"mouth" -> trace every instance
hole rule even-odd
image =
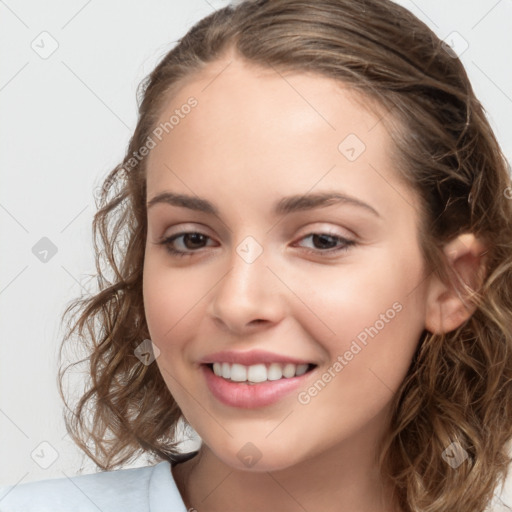
[[[291,379],[297,377],[304,375],[312,371],[317,365],[313,363],[303,364],[295,364],[289,363],[285,364],[277,363],[261,363],[248,366],[239,364],[225,363],[207,363],[203,365],[208,368],[210,372],[227,381],[250,385],[255,385],[260,383]]]
[[[204,363],[199,366],[211,395],[221,404],[236,408],[249,409],[268,406],[276,403],[290,395],[300,387],[305,388],[316,373],[317,364],[311,363],[301,365],[273,363],[261,363],[242,368],[244,365],[217,363]]]

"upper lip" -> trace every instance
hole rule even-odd
[[[213,353],[206,356],[199,361],[200,363],[207,364],[217,362],[221,363],[226,362],[231,364],[236,363],[248,366],[259,363],[290,363],[298,365],[301,364],[315,364],[309,361],[293,357],[274,353],[262,350],[251,350],[249,351],[222,351]]]

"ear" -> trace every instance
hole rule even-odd
[[[451,283],[448,285],[441,281],[437,275],[433,276],[429,284],[426,307],[425,328],[432,333],[447,333],[457,328],[474,313],[475,307],[466,300],[470,293],[479,289],[483,282],[486,269],[486,255],[487,249],[482,242],[469,232],[455,238],[444,247],[444,251],[448,265],[448,273]],[[464,289],[464,284],[468,286],[471,290]]]

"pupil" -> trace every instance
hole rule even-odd
[[[190,241],[192,238],[192,245],[193,247],[195,243],[201,244],[201,238],[203,238],[203,235],[199,233],[194,233],[190,234],[187,234],[184,239]],[[185,244],[188,246],[191,244]],[[192,247],[188,247],[186,248],[190,248]],[[198,239],[199,237],[199,241]]]

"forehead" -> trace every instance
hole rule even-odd
[[[302,72],[285,72],[272,68],[263,68],[238,59],[211,62],[199,73],[191,75],[174,91],[162,109],[158,125],[165,125],[174,113],[181,114],[179,121],[163,134],[163,138],[177,140],[184,131],[192,131],[203,141],[215,139],[220,143],[226,130],[237,139],[229,139],[234,146],[236,142],[276,143],[280,144],[297,137],[325,136],[336,139],[341,138],[351,129],[362,139],[374,139],[387,136],[383,125],[374,130],[387,111],[374,100],[361,94],[347,84],[318,74]],[[186,106],[192,96],[198,105],[183,115],[180,111],[189,110]],[[224,131],[211,132],[212,126]],[[237,131],[238,127],[244,127],[244,132]],[[277,140],[271,137],[280,134]]]
[[[392,158],[393,143],[382,120],[386,110],[375,102],[357,93],[345,84],[317,74],[292,72],[286,73],[274,69],[257,67],[235,59],[212,63],[175,92],[162,110],[158,125],[164,128],[148,158],[147,173],[148,197],[165,189],[174,188],[189,193],[184,186],[185,182],[199,195],[206,195],[211,186],[234,192],[239,188],[252,188],[253,192],[271,195],[275,192],[305,193],[313,187],[339,188],[341,184],[346,192],[361,193],[369,200],[385,202],[398,193]],[[195,107],[189,108],[190,98],[195,99]],[[174,115],[174,123],[168,123]]]

